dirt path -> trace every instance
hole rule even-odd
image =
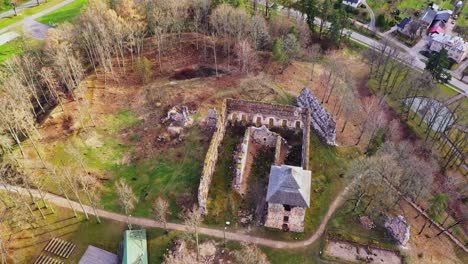
[[[321,237],[325,230],[325,228],[335,211],[341,204],[350,188],[351,183],[337,196],[330,206],[319,227],[307,240],[296,242],[289,242],[279,241],[263,238],[238,233],[230,232],[225,232],[225,239],[253,243],[260,245],[276,248],[299,248],[309,246]],[[53,194],[47,193],[45,197],[46,201],[65,208],[73,208],[78,211],[83,212],[80,205],[76,202],[71,201],[70,203],[64,198]],[[151,219],[136,217],[132,217],[132,224],[148,227],[163,228],[161,224]],[[128,216],[103,210],[98,210],[98,214],[100,217],[122,222],[127,222],[127,217]],[[199,230],[201,234],[222,238],[224,237],[222,229],[218,229],[202,227]],[[27,190],[23,188],[14,186],[7,185],[8,190],[3,185],[0,186],[0,190],[12,191],[17,191],[22,194],[27,195]],[[166,228],[173,230],[184,231],[186,230],[186,226],[182,224],[172,223],[168,223]],[[92,207],[84,205],[84,210],[90,215],[94,215]],[[32,193],[35,197],[40,198],[40,195],[38,191],[32,189]]]

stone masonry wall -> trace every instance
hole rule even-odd
[[[252,124],[264,125],[268,127],[285,127],[297,129],[301,129],[303,133],[302,160],[302,167],[308,170],[310,129],[312,121],[310,109],[306,108],[249,101],[230,99],[226,99],[223,103],[217,122],[216,130],[212,137],[210,145],[205,159],[198,192],[198,204],[204,214],[207,214],[206,204],[211,181],[216,165],[221,144],[224,137],[228,121],[232,121],[241,120],[247,123]],[[276,141],[273,143],[276,145]]]
[[[266,227],[281,229],[284,222],[283,220],[284,216],[284,208],[282,204],[269,203],[268,205],[268,209],[267,218],[265,224]]]
[[[275,148],[275,159],[274,164],[280,163],[286,154],[281,152],[287,151],[287,141],[277,133],[271,131],[263,125],[261,128],[253,127],[248,127],[244,136],[239,153],[236,156],[236,174],[233,183],[233,189],[241,194],[245,193],[246,182],[250,169],[246,168],[246,164],[249,159],[253,158],[248,156],[251,155],[252,151],[259,146],[265,146],[269,148]]]
[[[297,232],[303,232],[304,230],[304,226],[305,210],[307,209],[300,207],[295,207],[291,209],[289,216],[289,224],[288,226],[290,231]]]
[[[205,158],[204,165],[200,181],[198,192],[198,204],[203,214],[207,214],[206,204],[210,185],[214,171],[215,170],[219,152],[219,148],[224,137],[226,128],[226,112],[227,114],[226,106],[226,102],[223,102],[222,109],[218,117],[215,134],[214,132]]]
[[[265,224],[266,227],[281,229],[283,228],[283,224],[287,224],[290,231],[297,232],[303,232],[304,228],[305,208],[299,207],[295,207],[291,208],[291,211],[286,211],[283,205],[274,203],[268,203],[268,211],[267,218]],[[285,216],[288,216],[289,218],[287,222],[283,221]]]
[[[227,114],[226,112],[227,119],[231,121],[242,120],[250,124],[278,127],[299,128],[303,131],[302,164],[303,169],[308,169],[310,129],[312,120],[310,109],[306,108],[285,105],[271,104],[258,102],[230,99],[226,99]],[[260,120],[260,124],[256,122]]]

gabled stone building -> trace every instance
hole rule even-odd
[[[276,228],[298,232],[304,232],[304,223],[305,211],[310,205],[311,171],[305,170],[300,167],[282,165],[280,166],[272,166],[270,172],[268,188],[266,199],[268,206],[268,210],[267,219],[265,223],[266,227]]]

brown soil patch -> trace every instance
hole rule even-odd
[[[407,247],[404,251],[408,256],[411,263],[454,263],[466,263],[458,258],[455,252],[455,246],[446,236],[442,235],[435,237],[439,230],[433,225],[430,229],[428,224],[422,234],[418,236],[418,233],[423,225],[424,225],[425,219],[421,216],[416,219],[415,218],[418,214],[416,210],[410,206],[406,202],[402,202],[401,204],[404,211],[404,216],[411,227],[410,232],[411,232],[409,241]],[[465,256],[465,260],[467,260],[466,255]]]

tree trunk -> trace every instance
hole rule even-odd
[[[424,223],[424,224],[421,229],[418,233],[419,236],[423,231],[425,228],[427,224],[427,220],[428,221],[427,219]]]

